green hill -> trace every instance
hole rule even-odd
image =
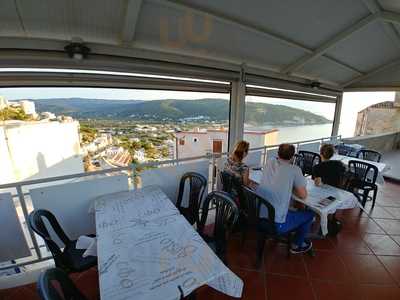
[[[220,99],[178,100],[171,99],[146,101],[136,100],[120,100],[80,99],[75,98],[71,99],[57,99],[35,100],[38,111],[49,111],[59,114],[63,114],[70,115],[76,118],[113,119],[124,119],[128,120],[137,119],[143,120],[176,121],[188,120],[193,119],[215,121],[226,121],[229,117],[229,101]],[[322,116],[307,111],[286,106],[251,102],[246,103],[246,123],[255,125],[270,124],[319,124],[330,123],[331,121]]]

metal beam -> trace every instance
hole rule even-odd
[[[385,11],[383,12],[382,13],[382,19],[386,22],[392,23],[395,24],[400,24],[400,14],[392,12]]]
[[[34,38],[30,39],[18,38],[0,38],[0,67],[5,68],[73,68],[122,72],[132,72],[132,70],[143,73],[166,75],[166,73],[189,77],[213,80],[232,80],[239,77],[241,64],[225,57],[213,57],[209,55],[203,58],[189,54],[161,52],[144,45],[137,44],[133,47],[125,47],[91,43],[86,44],[92,51],[90,59],[79,61],[69,59],[64,52],[65,41]],[[311,81],[307,78],[299,76],[289,76],[281,73],[265,65],[259,64],[255,61],[246,65],[246,73],[270,79],[282,80],[288,83],[295,82],[305,85]],[[338,83],[326,82],[323,87],[335,90],[342,90]]]
[[[382,17],[383,10],[381,6],[377,1],[378,0],[361,0],[363,1],[365,5],[371,13],[380,13],[381,15],[380,22],[382,26],[382,27],[386,34],[399,49],[400,49],[400,36],[398,32],[393,25],[394,24],[390,24],[386,23]]]
[[[178,0],[147,0],[154,2],[158,4],[165,5],[172,7],[206,15],[211,17],[226,24],[233,25],[254,33],[268,37],[276,40],[289,46],[297,48],[309,53],[313,51],[297,42],[288,38],[281,36],[281,35],[261,26],[252,23],[247,21],[241,20],[223,13],[216,12],[200,6],[194,4],[188,3]]]
[[[233,17],[223,13],[213,11],[204,7],[195,4],[189,3],[184,2],[180,0],[147,0],[154,2],[158,4],[165,5],[176,8],[190,11],[194,13],[198,13],[209,16],[221,22],[241,28],[251,32],[271,38],[275,40],[288,46],[296,48],[301,50],[307,53],[312,54],[313,50],[293,40],[283,36],[264,27],[244,20]],[[332,58],[328,56],[325,56],[328,60],[359,74],[363,74],[361,72],[350,66],[344,63]]]
[[[124,45],[130,45],[134,39],[135,34],[136,30],[136,26],[139,18],[139,15],[143,0],[128,0],[127,4],[126,11],[123,28],[122,27],[121,38],[121,43]]]
[[[241,79],[232,82],[231,87],[230,100],[229,139],[228,151],[232,150],[234,146],[239,140],[243,139],[244,130],[245,114],[245,107],[246,87],[245,83]]]
[[[378,19],[379,13],[376,14],[372,14],[360,20],[344,30],[323,44],[310,54],[304,56],[297,61],[283,69],[282,72],[289,74],[326,53],[330,49],[340,42],[346,39],[353,34]]]
[[[332,131],[332,136],[337,136],[339,132],[340,122],[341,114],[343,99],[343,93],[340,93],[342,94],[338,96],[336,101],[334,118],[333,122]]]
[[[378,67],[371,71],[361,76],[356,77],[342,85],[342,88],[346,88],[348,86],[361,81],[372,76],[384,71],[390,68],[395,67],[400,65],[400,59],[396,59],[396,60]]]

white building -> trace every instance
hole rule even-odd
[[[4,96],[0,96],[0,110],[1,110],[5,108],[9,106],[7,105],[9,105],[7,100]]]
[[[107,133],[104,133],[99,136],[100,137],[95,138],[93,142],[90,143],[83,146],[83,152],[86,154],[90,153],[94,153],[105,148],[113,143],[112,135]]]
[[[55,122],[37,122],[7,121],[0,126],[0,167],[1,165],[0,180],[1,184],[23,180],[44,178],[70,174],[79,173],[84,171],[80,146],[78,129],[80,124],[77,121],[65,123]]]
[[[39,114],[41,115],[40,116],[44,119],[48,119],[51,120],[56,119],[56,115],[54,113],[50,112],[43,112]]]
[[[19,103],[23,111],[26,115],[34,116],[38,116],[37,115],[35,107],[35,103],[31,101],[25,100],[21,100],[23,101],[19,101]]]
[[[219,129],[196,129],[192,131],[183,131],[175,133],[176,139],[175,159],[178,155],[178,159],[191,157],[202,156],[208,153],[222,153],[227,151],[228,145],[228,130],[224,128]],[[277,143],[278,129],[274,129],[267,131],[244,131],[244,139],[250,143],[250,148],[254,148],[269,145],[274,145]]]
[[[144,162],[146,161],[145,152],[143,149],[138,149],[140,150],[135,150],[134,156],[134,160],[135,159],[140,163]]]

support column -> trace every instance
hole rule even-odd
[[[338,96],[336,102],[334,118],[333,122],[332,133],[331,135],[333,136],[337,136],[339,131],[340,119],[341,114],[343,97],[343,93],[340,93],[342,94]]]
[[[230,109],[229,135],[229,141],[228,152],[232,149],[237,141],[243,139],[244,128],[245,114],[245,102],[246,86],[243,80],[237,80],[232,82],[231,86]]]

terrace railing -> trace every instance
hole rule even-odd
[[[0,220],[6,214],[11,220],[6,233],[0,234],[0,242],[4,250],[9,247],[10,251],[0,251],[0,270],[30,265],[48,260],[52,258],[41,239],[27,225],[28,214],[35,208],[43,208],[48,209],[54,213],[67,233],[76,239],[79,235],[94,232],[94,215],[92,206],[93,199],[100,195],[128,189],[134,189],[149,185],[159,185],[171,199],[176,199],[176,196],[179,180],[183,173],[190,171],[195,171],[201,173],[207,178],[209,183],[208,187],[209,191],[218,189],[218,171],[222,168],[228,153],[210,154],[202,156],[175,160],[157,161],[91,172],[24,181],[0,185],[0,213]],[[247,162],[251,166],[259,166],[265,163],[267,159],[276,156],[278,144],[250,149]],[[337,143],[341,142],[341,136],[333,136],[316,139],[293,142],[298,150],[307,150],[318,152],[321,143]],[[8,209],[1,209],[7,201]]]

